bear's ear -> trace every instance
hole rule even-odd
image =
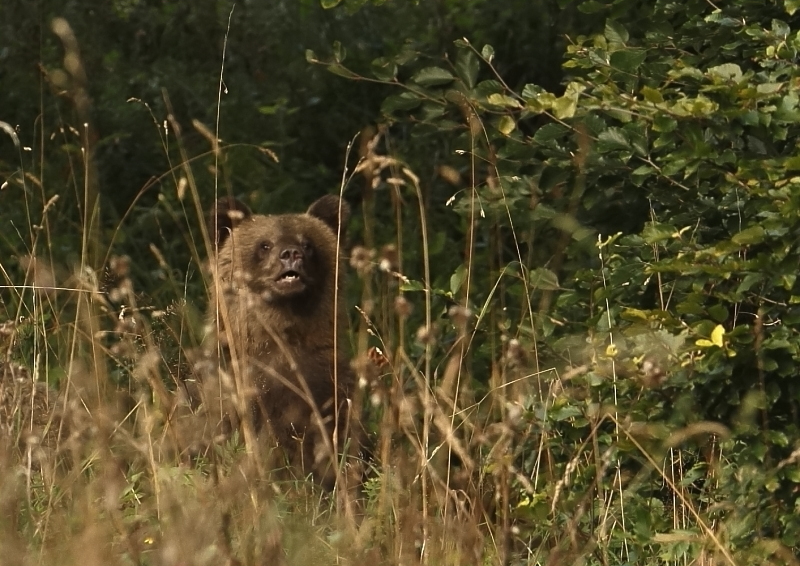
[[[339,232],[341,225],[341,236],[344,236],[350,215],[350,206],[336,195],[326,195],[313,202],[307,211],[307,214],[319,218],[329,226],[335,233]]]
[[[232,232],[233,228],[244,220],[252,216],[251,210],[242,202],[232,197],[224,197],[217,200],[207,215],[207,227],[210,239],[219,249]]]

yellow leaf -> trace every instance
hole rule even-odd
[[[514,119],[507,115],[504,115],[501,119],[499,123],[498,128],[500,132],[507,136],[511,134],[515,130],[516,126]]]
[[[725,333],[725,328],[721,325],[717,325],[714,329],[711,334],[711,342],[715,345],[719,347],[723,347],[723,337]]]
[[[648,320],[648,316],[646,312],[642,310],[633,308],[625,308],[622,315],[632,318],[636,318],[644,320]]]
[[[696,345],[701,348],[706,348],[710,347],[714,345],[713,342],[710,341],[706,339],[699,339],[696,341]]]
[[[614,344],[609,344],[611,345],[608,345],[605,353],[607,357],[611,358],[615,357],[618,353],[618,349],[617,348]]]
[[[516,99],[511,96],[499,93],[491,93],[487,98],[487,102],[493,105],[511,108],[521,108],[522,104]]]

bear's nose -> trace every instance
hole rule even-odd
[[[293,247],[288,247],[281,251],[280,255],[280,259],[284,261],[293,261],[302,260],[304,256],[302,250],[298,247],[291,246]]]

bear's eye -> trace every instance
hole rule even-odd
[[[272,243],[268,241],[263,241],[259,243],[259,250],[266,252],[269,252],[272,248]]]
[[[304,240],[301,244],[303,251],[307,254],[313,251],[313,247],[310,242]]]

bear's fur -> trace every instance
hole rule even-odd
[[[343,452],[348,426],[349,400],[354,383],[347,354],[346,318],[339,294],[342,268],[339,255],[344,229],[350,213],[348,204],[329,194],[315,201],[304,214],[254,215],[243,203],[231,198],[218,200],[209,216],[209,234],[216,251],[211,260],[212,284],[209,318],[211,329],[206,344],[216,350],[222,372],[235,384],[233,388],[240,401],[238,415],[250,418],[256,432],[266,425],[285,452],[291,464],[313,474],[324,485],[331,486],[335,476],[335,451]]]

